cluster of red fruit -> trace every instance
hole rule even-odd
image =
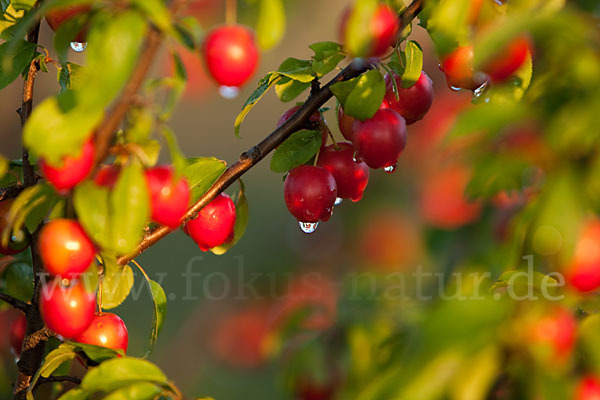
[[[406,144],[407,136],[406,125],[420,120],[427,112],[433,100],[433,91],[431,79],[423,71],[417,82],[409,88],[402,88],[400,76],[386,74],[387,92],[379,110],[369,119],[360,121],[344,113],[343,107],[339,107],[338,116],[339,129],[347,141],[324,145],[328,130],[320,113],[316,113],[311,117],[311,121],[320,121],[323,137],[323,143],[318,155],[316,166],[302,165],[291,170],[285,180],[284,189],[285,202],[289,210],[298,221],[305,232],[313,232],[318,221],[326,221],[330,218],[334,206],[339,199],[350,199],[355,202],[361,199],[369,178],[369,168],[382,169],[390,173],[395,170],[398,159]],[[279,126],[293,115],[297,110],[297,106],[284,114],[279,122]],[[397,92],[393,91],[396,85]]]

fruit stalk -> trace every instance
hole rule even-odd
[[[301,128],[319,108],[323,106],[333,95],[330,89],[331,85],[341,81],[346,81],[358,76],[372,67],[365,60],[356,59],[323,87],[317,90],[312,90],[308,100],[283,124],[275,130],[259,143],[241,155],[238,161],[229,167],[221,177],[189,208],[184,217],[184,221],[191,219],[205,206],[211,202],[214,198],[226,189],[284,141],[294,132]],[[133,253],[119,258],[119,263],[123,265],[152,246],[175,229],[164,226],[160,226],[146,235]],[[401,32],[421,11],[423,4],[423,0],[415,0],[399,15]]]

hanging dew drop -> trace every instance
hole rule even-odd
[[[224,85],[219,87],[219,92],[222,97],[226,99],[232,99],[236,98],[239,94],[240,91],[238,87],[232,86],[224,86]]]
[[[488,85],[488,81],[485,81],[483,84],[473,91],[475,97],[477,98],[481,96],[485,91]]]
[[[87,42],[71,42],[70,45],[73,51],[78,52],[83,52],[87,47]]]
[[[303,222],[299,221],[299,225],[301,230],[305,233],[309,234],[315,232],[318,226],[318,222]]]
[[[336,205],[336,206],[342,203],[343,199],[339,197],[337,197],[335,201],[334,205]]]
[[[397,166],[395,165],[391,165],[393,166],[388,166],[384,168],[384,171],[389,174],[391,174],[395,172]]]
[[[450,88],[452,91],[456,91],[457,92],[463,90],[460,87],[450,86]]]

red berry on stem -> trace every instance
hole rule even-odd
[[[44,321],[48,328],[60,335],[66,338],[72,338],[76,337],[88,328],[93,319],[96,306],[96,294],[87,290],[83,282],[76,280],[71,281],[70,286],[64,286],[60,278],[56,278],[43,284],[40,299],[40,310]]]
[[[10,343],[15,355],[18,357],[20,356],[23,342],[26,332],[27,320],[25,315],[21,314],[18,318],[13,321],[10,327]]]
[[[206,64],[210,73],[217,82],[221,85],[236,87],[243,85],[254,73],[258,64],[259,54],[254,33],[251,29],[241,25],[227,25],[218,27],[209,32],[205,39],[203,48]]]
[[[229,241],[233,238],[236,215],[235,205],[229,196],[225,193],[221,193],[212,201],[208,205],[201,209],[197,216],[187,222],[184,227],[184,231],[196,242],[202,251],[207,251],[213,248],[221,245]]]
[[[128,332],[125,324],[121,318],[115,314],[111,313],[102,313],[94,315],[91,323],[87,329],[75,337],[75,341],[82,343],[96,345],[126,352],[128,345]]]
[[[353,139],[353,144],[356,151],[356,159],[364,162],[370,167],[375,169],[380,168],[394,168],[397,163],[398,159],[406,144],[407,135],[405,119],[396,112],[390,109],[379,109],[372,118],[359,123],[355,131]]]
[[[586,223],[581,232],[577,241],[573,258],[567,267],[565,272],[566,278],[570,285],[580,292],[588,292],[596,290],[600,287],[600,221],[595,220]]]
[[[492,81],[497,82],[501,82],[511,77],[523,64],[531,51],[530,40],[526,37],[523,36],[515,39],[508,44],[502,51],[498,52],[498,55],[485,64],[483,68],[484,72],[488,74]]]
[[[574,400],[596,400],[600,399],[600,379],[596,376],[592,375],[588,375],[580,380],[577,385],[575,389],[575,395]]]
[[[168,166],[160,166],[146,170],[146,179],[151,201],[152,219],[156,222],[167,226],[171,228],[175,228],[180,225],[182,218],[186,212],[190,201],[190,193],[187,181],[183,176],[175,181],[175,174],[172,168]]]
[[[323,116],[320,112],[321,111],[317,111],[310,116],[309,121],[306,125],[306,129],[316,130],[320,130],[322,134],[322,146],[324,146],[327,140],[328,130],[325,124],[325,120]],[[277,124],[277,129],[281,126],[286,122],[300,109],[301,105],[298,105],[291,108],[284,113],[279,120]]]
[[[403,117],[408,125],[409,125],[423,118],[431,106],[433,101],[433,88],[432,81],[426,73],[422,71],[420,77],[414,85],[409,88],[402,88],[402,78],[395,74],[391,75],[387,74],[385,78],[386,84],[386,91],[385,100],[388,102],[391,109],[397,112]],[[398,92],[398,99],[394,92],[392,79],[395,79]]]
[[[369,23],[369,32],[370,42],[365,54],[359,54],[353,55],[359,57],[378,57],[384,55],[391,46],[395,44],[399,28],[399,24],[398,15],[387,5],[382,4],[378,6]],[[340,27],[340,42],[346,42],[348,32],[347,25],[353,11],[352,9],[347,9],[342,17]]]
[[[52,9],[46,13],[46,20],[51,29],[56,32],[63,24],[71,19],[76,17],[81,14],[88,13],[91,9],[91,5],[72,5]],[[81,42],[86,42],[86,30],[84,27],[72,41]]]
[[[24,229],[22,229],[17,232],[12,232],[10,236],[9,241],[5,246],[0,242],[0,254],[7,255],[13,255],[21,252],[26,249],[30,242],[30,234]],[[8,216],[13,200],[9,199],[0,202],[0,236],[4,229],[9,226]]]
[[[83,144],[81,152],[75,156],[65,156],[59,166],[54,166],[50,165],[43,159],[40,161],[41,171],[47,179],[58,191],[63,193],[69,190],[85,179],[92,169],[94,158],[94,144],[91,138]]]
[[[66,278],[72,278],[86,271],[94,259],[95,251],[94,245],[85,232],[82,227],[77,221],[66,219],[57,219],[50,222],[44,226],[40,233],[39,240],[39,245],[40,255],[47,271],[53,275],[59,275]]]
[[[354,156],[354,149],[351,143],[345,142],[341,142],[336,145],[330,145],[321,149],[317,165],[330,171],[335,178],[337,189],[337,197],[346,199],[350,199],[355,202],[360,200],[368,182],[369,174],[369,167],[363,162],[355,162],[353,158]]]
[[[353,140],[354,132],[357,127],[357,125],[360,121],[353,117],[345,113],[341,105],[338,109],[338,123],[340,131],[346,140],[351,141]],[[388,102],[384,99],[379,109],[389,109],[390,107]]]
[[[301,165],[291,170],[285,179],[284,188],[284,198],[288,209],[293,216],[301,223],[317,223],[319,220],[326,221],[330,218],[337,195],[337,187],[334,176],[326,169],[321,167],[305,165]]]
[[[448,86],[452,88],[460,88],[474,90],[480,87],[484,82],[482,79],[476,78],[473,68],[473,46],[462,46],[457,48],[442,59],[440,67],[441,71],[445,74]]]

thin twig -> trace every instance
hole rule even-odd
[[[81,384],[81,379],[76,377],[68,376],[50,376],[45,378],[41,377],[38,381],[36,387],[39,385],[47,383],[65,382],[69,382],[77,385]]]
[[[360,59],[356,59],[322,88],[312,91],[308,99],[288,121],[275,130],[262,141],[241,155],[238,161],[227,169],[224,173],[190,208],[183,217],[183,221],[191,219],[205,206],[271,152],[294,132],[309,120],[310,116],[328,101],[333,95],[330,88],[335,83],[348,80],[358,76],[369,69],[371,65]],[[127,256],[120,257],[118,261],[123,265],[155,244],[175,229],[164,226],[160,226],[146,235],[133,253]],[[399,16],[401,23],[400,30],[404,29],[420,12],[423,0],[415,0]]]
[[[24,189],[24,185],[13,185],[15,186],[3,187],[5,188],[0,188],[0,201],[16,198]]]
[[[14,308],[18,309],[24,312],[25,313],[27,313],[30,307],[31,306],[27,303],[13,297],[7,294],[3,293],[0,292],[0,300],[1,300],[9,304]]]

